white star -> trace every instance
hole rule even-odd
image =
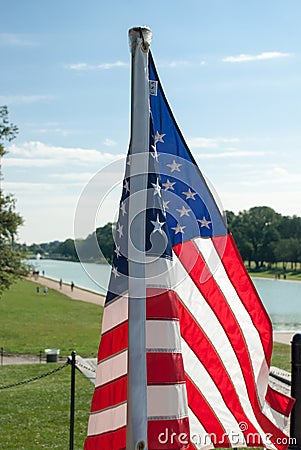
[[[180,172],[180,171],[179,167],[183,165],[179,163],[175,163],[177,162],[174,160],[173,161],[171,164],[167,164],[165,165],[171,169],[171,173],[175,171]]]
[[[162,187],[163,185],[165,189],[163,190],[167,191],[169,189],[174,190],[173,185],[177,183],[175,182],[170,182],[168,178],[166,181],[166,183],[162,183]]]
[[[123,224],[122,226],[119,222],[117,226],[117,231],[119,235],[119,237],[120,239],[123,235]]]
[[[198,223],[199,221],[201,225],[201,227],[205,227],[209,229],[210,229],[210,228],[209,224],[213,223],[211,221],[207,221],[204,215],[203,218],[204,219],[197,219]]]
[[[154,143],[156,144],[158,142],[164,143],[163,137],[167,134],[159,134],[159,132],[157,131],[155,136],[154,139]]]
[[[173,230],[175,230],[175,234],[181,233],[184,234],[184,228],[186,228],[186,226],[181,226],[180,227],[179,222],[176,227],[172,227]]]
[[[113,266],[112,271],[113,274],[116,280],[116,277],[120,277],[120,275],[116,267]]]
[[[161,234],[163,234],[162,226],[166,223],[164,222],[160,222],[159,219],[159,214],[157,214],[157,218],[156,221],[151,221],[152,225],[153,223],[154,228],[152,232],[155,233],[157,231]]]
[[[187,210],[184,205],[183,205],[181,209],[176,209],[176,212],[177,210],[180,214],[180,217],[187,216],[189,216],[189,211],[190,211],[192,210],[187,208]]]
[[[125,202],[122,202],[120,208],[121,211],[123,216],[128,213],[126,211],[125,208],[126,207]]]
[[[169,209],[168,205],[170,202],[171,201],[167,201],[163,200],[163,208],[164,210]]]
[[[159,179],[157,178],[156,184],[152,183],[152,185],[154,188],[154,195],[159,195],[157,196],[161,197],[161,187],[159,183]]]
[[[190,189],[190,187],[187,192],[182,192],[182,195],[183,193],[186,197],[186,201],[187,199],[191,199],[195,200],[194,196],[198,194],[196,192],[192,192]]]
[[[116,255],[118,259],[120,255],[121,256],[120,250],[120,246],[116,245],[116,247],[114,251],[116,254]]]
[[[151,155],[154,159],[155,160],[158,162],[159,153],[157,151],[156,146],[152,146],[154,145],[150,146],[153,148],[153,152],[151,152]]]
[[[129,184],[128,180],[125,179],[124,181],[124,185],[123,186],[127,193],[127,190],[129,193]]]

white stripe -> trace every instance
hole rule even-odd
[[[147,351],[152,350],[177,352],[181,352],[180,330],[178,321],[166,320],[146,320],[146,345]]]
[[[286,434],[289,436],[289,418],[275,410],[266,402],[264,406],[263,411],[265,414],[271,421],[273,423],[279,428]]]
[[[253,411],[248,395],[247,389],[240,366],[235,353],[230,342],[225,332],[217,318],[193,282],[190,277],[184,278],[183,273],[185,270],[179,260],[176,266],[176,270],[183,282],[174,289],[178,295],[209,339],[212,346],[223,362],[224,366],[232,381],[243,409],[246,415],[263,438],[265,434],[258,423]],[[189,364],[185,351],[182,352],[185,372]],[[198,378],[193,381],[202,393],[202,380]],[[204,396],[207,397],[207,392],[204,392]],[[214,405],[216,409],[219,405]]]
[[[148,419],[174,419],[186,417],[188,416],[188,411],[186,389],[186,385],[184,384],[165,385],[155,386],[155,385],[147,387],[147,411]]]
[[[123,403],[115,407],[95,413],[91,413],[89,418],[88,427],[88,436],[91,436],[99,434],[118,429],[126,425],[127,408],[127,404]]]
[[[100,386],[116,379],[126,374],[127,374],[127,361],[128,351],[126,350],[105,360],[100,362],[97,367],[96,373],[96,377],[95,386],[96,387]]]
[[[190,433],[190,438],[193,443],[197,449],[208,450],[214,448],[214,446],[212,442],[210,434],[206,432],[206,431],[195,415],[189,407],[188,410],[189,421]]]
[[[167,258],[151,257],[146,257],[146,279],[147,287],[153,287],[167,289],[173,289],[175,282],[174,283],[173,268],[174,264],[173,260],[165,259]]]
[[[230,281],[218,254],[211,240],[198,238],[194,241],[201,253],[208,267],[228,304],[233,312],[243,334],[248,348],[252,349],[251,362],[253,369],[261,405],[263,406],[267,388],[269,372],[258,330],[256,329],[248,312],[245,308],[233,286]]]
[[[227,434],[234,433],[237,440],[235,443],[238,447],[246,445],[243,434],[240,429],[237,421],[227,406],[220,392],[203,365],[198,359],[184,340],[182,338],[182,348],[185,355],[185,371],[189,377],[199,387],[201,392],[206,393],[205,397],[211,408],[215,413],[218,404],[218,417]],[[222,443],[221,442],[219,446],[220,448]]]
[[[104,309],[102,325],[102,334],[108,331],[128,319],[128,296],[123,296],[114,301],[110,302]]]

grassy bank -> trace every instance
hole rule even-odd
[[[36,284],[26,280],[22,280],[12,286],[9,291],[5,292],[0,300],[0,345],[6,352],[26,354],[37,354],[47,348],[59,348],[62,355],[69,355],[73,349],[82,356],[95,356],[98,348],[100,333],[102,309],[96,305],[73,300],[50,288],[45,296],[41,287],[39,296],[36,292]]]
[[[278,268],[273,268],[269,269],[265,267],[266,268],[262,268],[256,269],[255,266],[247,267],[247,269],[251,277],[273,278],[271,279],[280,278],[282,281],[284,278],[284,274],[285,272],[285,276],[286,280],[301,281],[301,270],[292,270],[288,269],[284,272],[282,267],[283,266],[279,264]]]

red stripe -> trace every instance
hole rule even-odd
[[[158,288],[147,288],[146,317],[154,319],[178,319],[177,300],[174,291]]]
[[[207,269],[204,261],[198,251],[193,242],[186,242],[184,245],[186,250],[181,252],[181,262],[185,268],[190,266],[192,260],[196,262],[189,275],[205,299],[207,303],[211,308],[226,333],[240,364],[246,383],[252,383],[254,388],[253,377],[253,372],[249,357],[249,351],[247,347],[239,324],[236,319],[234,313],[229,306],[212,276],[204,278],[204,282],[200,282],[200,273],[204,274]],[[193,345],[193,348],[197,349],[195,345],[195,336],[200,332],[198,325],[194,332],[194,336],[191,336],[191,330],[188,330],[190,338],[187,341],[189,346]],[[250,399],[253,406],[257,401],[256,393],[254,389],[250,391],[251,395]],[[190,318],[187,323],[189,328]],[[182,318],[180,323],[182,327]]]
[[[148,450],[191,450],[196,447],[190,445],[190,439],[189,422],[188,418],[184,418],[176,420],[160,420],[148,421]]]
[[[127,376],[124,376],[116,380],[105,385],[99,387],[95,389],[94,394],[92,400],[91,408],[91,412],[99,411],[119,404],[127,400]]]
[[[215,237],[212,240],[219,256],[222,260],[225,269],[231,282],[235,289],[243,304],[247,310],[251,318],[259,333],[266,357],[269,366],[272,352],[272,327],[270,319],[260,298],[246,269],[239,253],[232,235],[227,236]]]
[[[272,434],[271,441],[276,443],[276,439],[286,437],[261,411],[258,401],[253,373],[249,358],[249,351],[246,345],[239,325],[234,315],[220,291],[214,280],[213,276],[206,276],[206,271],[209,271],[193,242],[189,241],[174,247],[175,254],[180,255],[181,262],[185,268],[189,268],[189,275],[202,294],[222,325],[231,343],[237,357],[245,380],[249,398],[257,420],[264,431]],[[194,338],[187,341],[188,345],[195,348],[194,350],[208,371],[209,372],[211,366],[207,363],[210,359],[209,353],[215,352],[213,348],[208,348],[205,359],[203,353],[198,351],[195,347],[195,336],[200,333],[200,329],[194,333]],[[226,404],[231,401],[231,397],[225,395],[225,380],[215,383],[225,398]],[[182,335],[182,320],[180,317],[181,331]],[[200,281],[200,275],[205,275],[202,278],[203,282]],[[277,444],[278,449],[282,447]],[[189,322],[185,327],[190,326]],[[227,380],[229,380],[228,373]]]
[[[220,357],[212,347],[212,344],[194,319],[179,300],[180,323],[181,327],[181,335],[195,354],[197,358],[201,361],[209,375],[219,390],[228,408],[238,423],[243,422],[247,423],[249,433],[256,433],[256,429],[246,416],[242,407],[234,386],[222,362]],[[199,395],[207,396],[202,390],[202,386],[198,387],[199,391],[195,386],[193,390],[189,390],[187,385],[188,403],[190,407],[192,401],[196,405],[195,409],[191,408],[200,421],[206,430],[212,433],[212,425],[214,426],[216,415],[213,419],[209,414],[204,414],[201,405],[198,409],[197,404]],[[189,384],[192,385],[191,379]],[[199,400],[202,402],[202,398]]]
[[[267,402],[272,408],[273,409],[281,414],[283,414],[287,417],[288,417],[290,413],[295,402],[295,399],[294,399],[283,394],[275,390],[269,386],[268,387],[266,397]]]
[[[113,355],[122,351],[128,347],[128,322],[123,322],[123,323],[114,328],[102,335],[99,347],[98,358],[98,362],[99,362]]]
[[[186,383],[189,407],[202,424],[208,434],[214,436],[215,441],[214,443],[216,447],[224,447],[226,448],[231,447],[229,439],[226,435],[226,431],[223,427],[215,413],[207,402],[204,397],[198,389],[193,383],[189,377],[186,377]]]
[[[87,437],[86,442],[85,440],[84,450],[107,450],[111,449],[126,450],[126,427],[122,428],[106,433],[96,436],[91,436]]]
[[[158,384],[168,384],[183,383],[185,380],[182,353],[156,353],[150,352],[152,353],[147,353],[147,385]]]

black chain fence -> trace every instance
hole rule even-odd
[[[34,381],[44,378],[62,370],[67,367],[70,363],[68,360],[67,362],[59,367],[56,368],[40,375],[24,380],[6,385],[4,385],[0,386],[0,390],[7,389],[33,382]]]

